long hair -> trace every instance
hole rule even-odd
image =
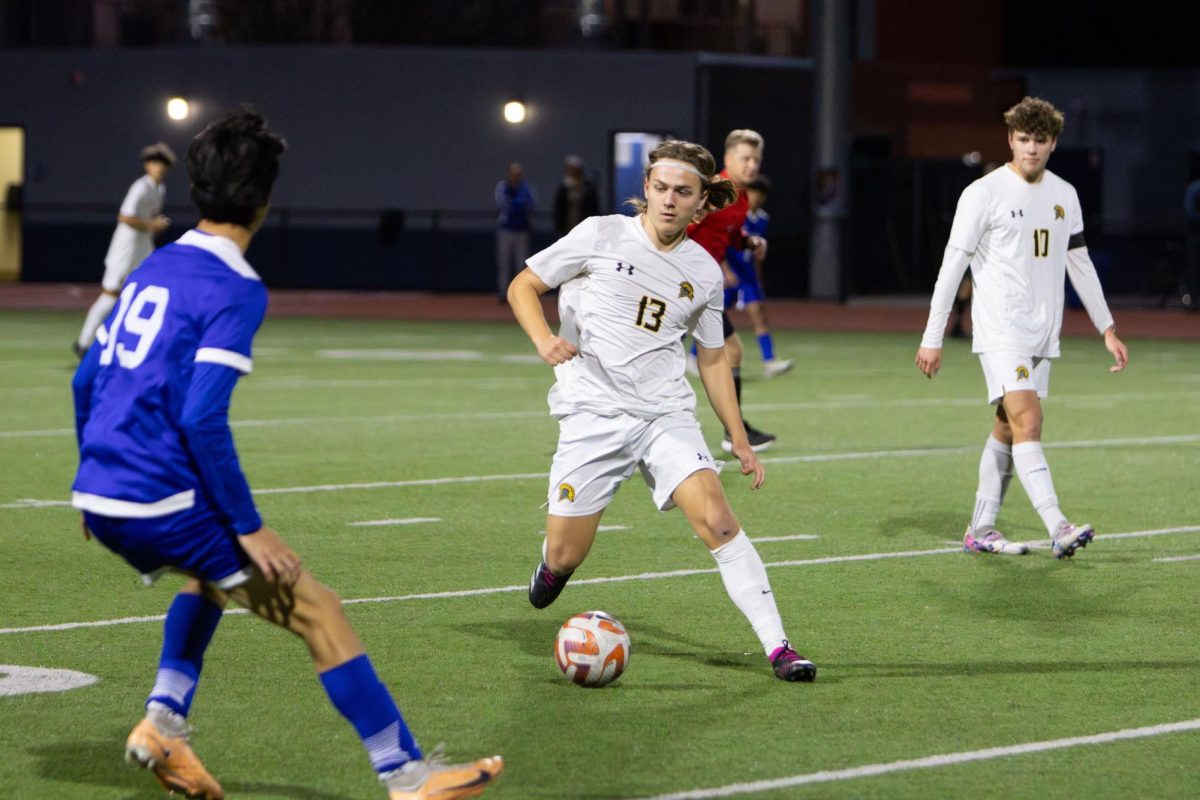
[[[732,182],[723,178],[716,177],[717,171],[715,159],[707,149],[698,144],[677,140],[666,140],[654,148],[648,156],[648,162],[644,171],[644,177],[648,178],[656,162],[660,160],[669,160],[682,162],[694,167],[704,176],[701,180],[701,192],[708,194],[704,208],[708,211],[714,211],[733,203],[737,196],[737,191]],[[647,207],[644,198],[635,197],[625,201],[640,213],[644,213]]]

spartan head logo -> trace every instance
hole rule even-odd
[[[560,484],[558,492],[558,501],[561,502],[565,501],[574,503],[576,494],[575,489],[571,484],[563,482],[565,483]]]
[[[1025,366],[1022,365],[1017,367],[1015,371],[1017,376],[1018,380],[1029,380],[1029,373]]]
[[[1065,219],[1065,211],[1061,205],[1055,205],[1054,208],[1055,216],[1055,220]]]
[[[679,286],[679,293],[678,297],[682,298],[686,297],[690,300],[694,300],[694,290],[692,285],[687,281],[682,281]]]

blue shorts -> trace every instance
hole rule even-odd
[[[115,518],[84,512],[84,521],[91,533],[106,547],[123,558],[141,574],[148,586],[164,573],[173,569],[186,573],[224,590],[232,589],[248,580],[252,574],[251,561],[239,543],[237,534],[206,504],[198,504],[192,508],[164,516],[149,518]]]
[[[737,259],[730,259],[728,263],[739,280],[738,286],[725,289],[725,308],[732,308],[735,304],[744,305],[760,302],[764,299],[764,294],[759,283],[752,259],[749,264]]]

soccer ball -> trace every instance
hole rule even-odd
[[[577,614],[568,619],[558,631],[555,642],[555,656],[558,666],[568,679],[581,686],[590,687],[602,687],[612,682],[622,674],[629,660],[630,650],[630,639],[623,625],[609,614],[598,610]]]

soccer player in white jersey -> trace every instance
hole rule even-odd
[[[425,758],[344,615],[339,598],[302,567],[298,557],[275,531],[263,524],[238,461],[226,414],[237,379],[252,369],[251,344],[266,311],[267,291],[242,255],[265,217],[284,144],[257,114],[244,108],[207,127],[191,144],[187,155],[192,197],[202,216],[196,228],[150,256],[128,279],[116,309],[81,362],[73,382],[80,458],[71,501],[83,514],[85,537],[94,537],[137,569],[148,583],[170,569],[190,575],[167,612],[158,671],[143,718],[126,739],[126,758],[150,769],[165,788],[197,800],[222,800],[224,792],[190,747],[187,720],[208,645],[230,599],[304,640],[328,699],[356,730],[391,800],[454,800],[478,795],[504,767],[499,756],[456,766]]]
[[[715,160],[705,148],[691,143],[668,140],[651,151],[644,181],[645,201],[634,201],[640,214],[588,217],[554,245],[532,256],[509,288],[508,299],[517,319],[544,361],[555,367],[556,382],[549,392],[550,413],[560,421],[560,436],[550,472],[547,530],[542,559],[531,579],[529,598],[534,607],[544,608],[555,600],[591,548],[603,513],[621,484],[639,467],[660,511],[678,506],[715,558],[729,596],[750,622],[777,677],[791,681],[813,681],[817,668],[789,645],[763,563],[729,506],[696,417],[696,397],[685,377],[684,333],[692,333],[698,343],[699,372],[709,401],[731,436],[732,453],[757,490],[765,474],[742,425],[729,364],[725,357],[722,321],[723,277],[719,264],[686,234],[687,225],[702,209],[717,210],[735,199],[732,183],[715,177]],[[556,286],[559,290],[560,330],[556,336],[548,326],[539,297]]]
[[[982,453],[975,508],[964,536],[964,551],[1023,555],[1027,547],[1007,540],[994,526],[1014,470],[1047,529],[1056,558],[1067,558],[1094,538],[1092,525],[1073,525],[1061,511],[1040,439],[1043,415],[1040,399],[1048,395],[1051,360],[1058,356],[1064,301],[1064,272],[1069,278],[1115,362],[1110,372],[1122,371],[1128,361],[1128,349],[1119,339],[1083,236],[1083,219],[1075,188],[1046,168],[1064,124],[1063,115],[1048,101],[1027,97],[1004,114],[1013,160],[966,187],[960,198],[932,300],[928,323],[915,360],[919,371],[932,379],[941,367],[943,335],[955,293],[967,267],[971,266],[973,285],[973,351],[979,355],[985,377],[989,402],[996,405],[994,427]]]
[[[145,174],[131,184],[119,209],[118,218],[105,259],[105,271],[101,283],[102,291],[87,313],[85,321],[73,348],[80,358],[91,344],[100,325],[112,310],[126,278],[154,249],[154,236],[169,227],[169,219],[161,214],[165,197],[164,180],[167,172],[175,164],[176,156],[169,146],[161,141],[143,148],[141,158]]]

